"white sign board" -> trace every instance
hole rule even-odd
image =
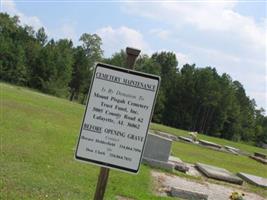
[[[81,127],[80,134],[75,155],[76,159],[91,162],[98,165],[110,168],[114,168],[135,173],[138,172],[149,126],[159,85],[160,77],[126,69],[99,63],[96,66],[90,90],[86,109]]]

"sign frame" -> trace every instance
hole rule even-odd
[[[87,101],[86,106],[83,117],[82,123],[81,123],[79,136],[76,147],[75,154],[75,159],[79,161],[88,163],[102,167],[113,169],[133,174],[137,174],[139,171],[142,158],[147,139],[148,132],[155,106],[157,97],[158,96],[161,79],[160,76],[145,73],[129,69],[111,65],[99,62],[95,64],[94,72],[92,77],[89,91],[87,97]],[[88,106],[93,86],[96,75],[97,67],[101,67],[133,75],[139,76],[156,80],[158,82],[153,102],[151,111],[149,115],[149,118],[145,134],[145,136],[139,161],[138,163],[138,167],[136,170],[129,168],[113,164],[106,162],[91,159],[78,156],[78,149],[81,137],[86,115],[88,110]]]

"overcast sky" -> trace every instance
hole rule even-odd
[[[197,67],[204,67],[208,66],[215,67],[220,74],[226,72],[235,80],[241,81],[249,97],[255,99],[258,106],[267,110],[267,93],[266,89],[267,79],[266,68],[267,22],[266,18],[267,10],[266,1],[160,1],[85,1],[71,1],[31,0],[25,1],[1,0],[1,12],[6,12],[12,15],[20,15],[21,23],[33,26],[36,30],[43,26],[51,39],[68,38],[73,40],[76,45],[82,33],[97,33],[102,38],[104,55],[109,56],[128,46],[139,48],[145,53],[150,55],[155,52],[164,50],[175,52],[180,67],[186,63],[195,63]]]

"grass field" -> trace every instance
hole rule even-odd
[[[206,140],[222,145],[226,145],[230,146],[235,147],[246,152],[252,153],[253,154],[255,152],[260,152],[266,154],[267,154],[267,149],[260,148],[253,146],[247,144],[242,142],[235,142],[219,138],[209,136],[201,134],[198,134],[198,138],[201,139]],[[158,124],[151,123],[150,129],[151,128],[152,130],[156,130],[164,132],[170,133],[177,136],[189,136],[187,131],[173,128],[166,126]]]
[[[93,199],[93,196],[99,171],[99,167],[75,161],[74,158],[74,153],[80,125],[84,110],[84,106],[61,99],[46,95],[23,88],[0,83],[0,145],[1,149],[0,164],[0,199],[26,199]],[[174,143],[172,150],[173,154],[188,162],[201,162],[224,167],[234,172],[241,171],[263,176],[267,177],[266,165],[260,164],[255,161],[242,156],[236,156],[182,143]],[[153,185],[150,176],[150,168],[146,166],[142,166],[138,176],[111,170],[108,185],[105,197],[109,200],[116,199],[117,195],[143,200],[172,199],[167,197],[157,197],[153,195]],[[248,145],[236,143],[209,137],[201,136],[205,139],[222,144],[228,144],[251,152],[258,151],[265,152],[265,151]],[[168,132],[175,134],[185,134],[187,132],[159,125],[152,124],[151,128]],[[257,190],[262,192],[262,188]]]

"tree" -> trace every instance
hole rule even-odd
[[[126,52],[123,50],[119,51],[121,52],[114,53],[110,58],[106,58],[102,61],[104,62],[108,64],[109,64],[121,67],[126,67]]]
[[[88,65],[85,73],[85,84],[82,88],[81,91],[83,95],[82,102],[83,103],[85,103],[86,98],[90,85],[92,73],[92,70],[95,64],[95,62],[100,61],[102,60],[103,52],[103,51],[101,48],[102,42],[100,37],[96,34],[91,34],[85,33],[80,37],[80,41],[82,42],[82,47],[85,52],[86,56],[88,60]]]
[[[39,28],[36,34],[36,38],[40,43],[42,46],[45,46],[46,42],[47,44],[47,39],[48,37],[45,32],[45,30],[42,26],[40,29]]]
[[[169,119],[170,120],[169,114],[172,110],[173,104],[172,106],[169,102],[169,97],[171,97],[170,93],[169,93],[173,86],[176,78],[177,78],[177,68],[178,62],[177,62],[175,54],[171,52],[162,52],[160,53],[156,53],[151,56],[152,62],[156,63],[161,67],[157,67],[160,72],[161,80],[161,85],[159,95],[159,99],[158,97],[157,101],[154,114],[155,115],[154,119],[157,119],[157,122],[162,122],[168,125],[170,125]]]
[[[86,83],[86,79],[89,77],[85,77],[88,75],[87,69],[88,71],[89,62],[87,57],[86,56],[85,52],[81,46],[78,46],[78,47],[74,49],[74,60],[72,72],[72,77],[69,85],[71,89],[70,100],[71,101],[75,100],[73,99],[78,99],[78,97],[82,88],[85,87]]]

